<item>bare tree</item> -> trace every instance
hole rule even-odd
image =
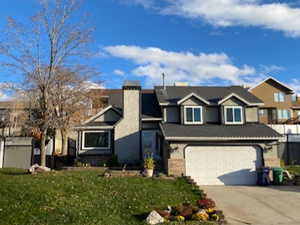
[[[23,83],[18,89],[21,94],[26,97],[32,110],[29,125],[39,129],[41,138],[41,165],[45,166],[46,162],[46,156],[45,147],[48,130],[58,126],[57,101],[55,92],[58,79],[62,78],[60,71],[63,68],[67,68],[77,74],[82,74],[82,72],[87,70],[87,66],[81,65],[81,60],[92,53],[88,47],[92,40],[93,29],[80,17],[74,17],[80,6],[79,0],[39,0],[40,8],[38,13],[30,19],[28,23],[24,24],[18,23],[12,18],[8,18],[8,22],[6,27],[0,36],[0,54],[6,59],[0,65],[1,66],[23,75]],[[65,81],[64,86],[68,86]],[[65,94],[63,92],[60,98]]]
[[[95,98],[99,98],[99,94],[95,96],[91,94],[90,85],[87,81],[91,75],[95,74],[94,70],[90,71],[86,70],[83,72],[78,68],[73,71],[69,69],[60,68],[56,74],[57,78],[51,90],[53,98],[53,105],[55,106],[56,114],[56,123],[55,127],[61,132],[62,142],[62,155],[68,155],[68,134],[71,128],[75,125],[80,123],[90,116],[90,104],[94,101]]]

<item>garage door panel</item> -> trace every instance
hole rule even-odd
[[[252,146],[193,146],[186,148],[186,174],[194,179],[199,185],[236,185],[241,184],[252,185],[256,183],[256,168],[262,166],[261,153],[259,148]]]

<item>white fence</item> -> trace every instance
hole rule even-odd
[[[289,142],[300,142],[300,125],[293,125],[275,124],[269,124],[271,125],[267,125],[277,131],[279,133],[286,136],[285,137],[283,140],[280,141]]]
[[[0,168],[3,168],[4,152],[4,141],[2,140],[0,140]]]

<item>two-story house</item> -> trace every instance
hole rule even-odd
[[[78,133],[78,157],[86,158],[96,165],[98,159],[104,156],[117,155],[119,162],[124,163],[141,163],[146,152],[152,152],[157,163],[162,164],[169,175],[186,175],[191,176],[200,184],[256,184],[256,168],[266,165],[271,166],[280,165],[277,156],[277,141],[281,136],[272,129],[263,124],[259,123],[258,114],[258,108],[262,105],[262,101],[240,86],[223,87],[189,86],[178,86],[156,87],[152,90],[142,90],[139,81],[128,81],[124,83],[123,88],[112,92],[107,97],[107,107],[77,127]]]
[[[252,94],[256,96],[264,102],[264,105],[260,107],[259,112],[259,118],[260,122],[267,124],[293,123],[299,123],[300,109],[299,105],[300,105],[299,101],[297,97],[294,93],[294,90],[281,82],[272,77],[268,77],[268,78],[264,80],[255,86],[249,89]]]

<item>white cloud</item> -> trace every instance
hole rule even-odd
[[[300,8],[284,3],[272,2],[274,3],[264,3],[260,0],[163,0],[167,4],[159,9],[162,14],[177,15],[184,17],[197,19],[200,18],[209,23],[215,26],[225,27],[230,26],[252,26],[261,27],[272,30],[281,31],[290,36],[296,37],[300,37]],[[134,3],[140,3],[135,0]]]
[[[113,74],[121,76],[124,76],[125,74],[125,72],[119,69],[115,69],[113,72]]]
[[[91,81],[86,81],[85,84],[87,89],[100,89],[104,88],[104,87],[102,83],[99,83]]]
[[[2,91],[0,91],[0,101],[6,101],[10,99],[12,97],[6,94]]]
[[[10,100],[12,96],[11,97],[7,90],[7,88],[9,85],[9,83],[0,83],[0,101],[6,101]]]
[[[300,95],[300,80],[298,79],[292,79],[291,82],[290,81],[287,85],[293,89],[297,95]]]
[[[145,77],[147,86],[161,84],[162,77],[161,74],[165,72],[167,84],[171,84],[176,81],[184,81],[192,83],[194,85],[212,83],[213,80],[217,80],[222,83],[227,84],[246,84],[251,85],[263,77],[257,75],[256,69],[248,65],[244,65],[239,67],[233,64],[228,56],[223,53],[216,53],[208,54],[204,53],[194,54],[190,52],[180,52],[166,51],[159,48],[150,47],[144,48],[136,46],[117,45],[119,46],[109,46],[104,48],[110,55],[132,61],[137,66],[132,70],[133,75],[138,76]]]

